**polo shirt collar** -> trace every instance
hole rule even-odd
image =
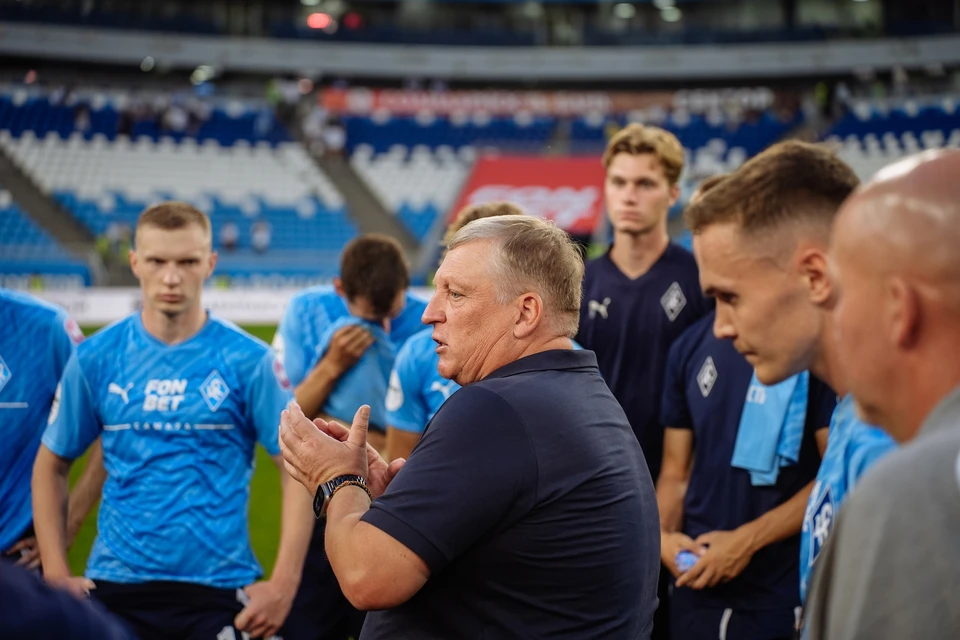
[[[552,349],[527,356],[503,366],[485,377],[484,380],[506,377],[525,373],[556,370],[599,369],[594,351],[584,350],[562,349]]]
[[[958,386],[939,403],[936,407],[928,416],[922,425],[918,435],[924,436],[935,432],[947,426],[955,426],[960,415],[960,386]]]

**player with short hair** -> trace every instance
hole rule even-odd
[[[138,220],[130,263],[143,292],[143,309],[113,324],[83,342],[66,365],[61,382],[60,405],[52,410],[34,468],[32,501],[46,579],[79,595],[87,592],[128,623],[143,640],[172,637],[201,640],[246,633],[255,637],[272,635],[281,626],[296,593],[312,524],[310,497],[288,477],[278,454],[278,416],[293,396],[281,365],[266,344],[204,310],[200,294],[216,263],[208,217],[187,203],[165,202],[146,209]],[[85,578],[71,578],[65,551],[65,503],[70,465],[99,436],[107,475],[98,521],[98,535],[89,558]],[[256,442],[262,443],[279,467],[283,488],[283,523],[275,568],[269,580],[258,582],[262,572],[249,544],[247,513]]]
[[[777,144],[755,157],[686,210],[685,219],[691,229],[704,292],[718,301],[714,332],[718,338],[730,340],[753,367],[760,382],[771,386],[807,369],[843,396],[830,421],[828,444],[804,515],[800,549],[801,598],[805,598],[806,585],[814,563],[829,534],[837,510],[865,470],[896,446],[885,432],[858,421],[839,366],[833,312],[839,294],[827,260],[832,222],[839,208],[860,182],[853,171],[827,149],[817,145],[793,141]]]
[[[387,413],[386,460],[390,461],[408,457],[419,440],[425,428],[440,407],[459,387],[455,381],[441,377],[437,368],[439,361],[431,327],[424,330],[407,340],[399,352],[392,372],[386,401]],[[461,210],[445,232],[444,247],[459,230],[474,220],[505,215],[524,215],[523,210],[510,202],[492,202],[469,205]]]
[[[341,254],[340,273],[331,286],[320,286],[304,290],[293,297],[283,316],[273,344],[282,355],[299,403],[307,415],[331,417],[349,422],[360,404],[372,405],[370,443],[380,450],[385,446],[385,404],[390,373],[398,350],[408,338],[423,329],[420,317],[426,305],[407,291],[409,271],[400,246],[394,238],[376,234],[364,234],[348,243]],[[344,596],[326,558],[323,527],[315,527],[304,568],[305,576],[282,634],[285,640],[343,639],[358,635],[365,615],[351,606]]]
[[[5,329],[0,335],[0,430],[3,434],[5,445],[0,453],[0,560],[11,561],[35,570],[40,564],[39,551],[33,531],[30,480],[32,468],[51,406],[55,402],[57,385],[65,365],[75,348],[84,338],[76,323],[62,309],[25,293],[0,288],[0,325]]]
[[[658,420],[667,354],[671,344],[683,331],[710,310],[713,304],[700,293],[697,265],[692,254],[670,240],[667,230],[668,213],[681,195],[678,182],[684,166],[684,150],[676,136],[662,129],[631,123],[610,140],[602,160],[606,171],[604,192],[607,211],[614,234],[613,244],[606,254],[586,263],[577,343],[596,353],[600,371],[625,413],[641,445],[653,480],[659,476],[663,449],[663,426]],[[670,575],[661,570],[659,607],[654,625],[654,638],[667,639],[667,591]]]
[[[799,606],[799,537],[804,511],[827,439],[827,426],[836,403],[834,391],[805,371],[773,389],[753,381],[753,369],[728,341],[713,336],[713,312],[697,321],[673,344],[669,353],[660,420],[665,426],[663,462],[657,488],[661,525],[661,560],[677,580],[670,599],[670,636],[677,640],[724,638],[731,640],[768,640],[793,637]],[[721,556],[724,562],[717,571],[701,572],[695,562],[699,556]],[[692,201],[720,182],[716,179],[702,183]]]

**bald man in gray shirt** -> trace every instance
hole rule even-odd
[[[840,512],[831,537],[816,566],[805,617],[805,636],[813,640],[960,639],[960,350],[960,151],[922,153],[886,168],[848,200],[835,221],[831,259],[842,291],[834,314],[842,369],[865,421],[881,426],[904,446],[878,463],[862,480]]]

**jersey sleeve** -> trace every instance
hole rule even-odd
[[[279,359],[273,351],[267,351],[262,357],[251,379],[247,390],[246,405],[247,419],[254,428],[258,440],[271,456],[280,454],[278,441],[280,414],[293,399],[292,386]]]
[[[665,427],[684,429],[692,429],[693,425],[687,401],[686,392],[687,382],[684,375],[687,357],[683,347],[686,341],[681,338],[673,343],[669,351],[666,363],[665,374],[660,413],[660,424]]]
[[[424,560],[434,575],[494,528],[516,520],[532,507],[536,488],[536,459],[521,420],[512,407],[496,393],[471,385],[457,392],[438,414],[417,449],[383,495],[374,501],[362,520],[380,529],[404,545]]]
[[[386,419],[387,425],[403,431],[418,433],[422,433],[426,425],[428,410],[424,403],[422,391],[422,374],[408,342],[401,350],[391,374],[386,402],[387,415]]]
[[[100,422],[93,394],[80,364],[78,356],[74,353],[67,362],[55,394],[42,442],[49,450],[60,457],[72,460],[81,456],[100,434],[102,426]]]
[[[298,298],[294,298],[288,306],[281,320],[273,340],[272,346],[284,369],[293,387],[301,383],[306,374],[306,359],[303,346],[304,337],[300,317],[300,302]]]

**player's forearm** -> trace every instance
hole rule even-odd
[[[67,517],[66,538],[68,547],[72,545],[83,523],[101,496],[104,483],[107,475],[104,466],[101,440],[99,438],[91,447],[87,458],[86,465],[82,474],[70,493]]]
[[[661,530],[667,532],[675,532],[681,530],[683,514],[683,503],[688,483],[685,477],[666,476],[663,473],[657,483],[656,491],[660,520]]]
[[[347,486],[339,490],[329,504],[326,516],[325,549],[332,568],[345,595],[356,608],[366,608],[365,603],[380,599],[383,595],[382,591],[389,586],[390,581],[385,581],[378,577],[378,568],[388,563],[377,561],[378,551],[374,545],[365,544],[361,518],[370,508],[370,499],[360,487]]]
[[[69,491],[69,476],[70,462],[58,457],[41,444],[34,467],[32,479],[32,499],[34,526],[44,572],[48,578],[59,578],[69,576],[70,572],[67,557],[66,519]]]
[[[283,494],[281,536],[274,568],[271,579],[294,591],[299,587],[304,562],[312,536],[315,518],[312,508],[312,498],[304,487],[281,470]]]
[[[797,534],[801,531],[804,513],[814,482],[811,481],[786,502],[753,521],[741,526],[749,535],[751,548],[753,553],[769,545]]]
[[[308,374],[304,380],[294,390],[296,400],[306,416],[312,419],[318,416],[327,398],[332,391],[343,372],[325,358],[320,361]]]

